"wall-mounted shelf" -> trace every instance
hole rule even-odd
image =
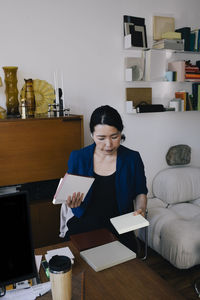
[[[183,61],[190,60],[193,65],[195,65],[197,60],[200,60],[200,52],[188,51],[169,49],[144,48],[142,47],[133,47],[131,44],[131,35],[124,36],[124,83],[126,88],[136,88],[138,87],[142,89],[145,88],[153,87],[152,94],[152,104],[162,104],[167,108],[169,101],[175,97],[175,92],[177,91],[186,90],[190,94],[192,94],[192,83],[200,82],[200,80],[189,80],[173,81],[167,80],[166,75],[167,70],[168,72],[168,63],[175,61]]]

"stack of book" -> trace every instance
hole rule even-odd
[[[153,43],[153,48],[158,49],[170,49],[179,51],[183,51],[184,49],[184,40],[182,39],[162,39]]]
[[[164,32],[160,34],[160,38],[155,39],[155,40],[152,47],[156,49],[168,49],[177,50],[181,51],[184,50],[184,41],[185,40],[181,39],[181,33],[173,31],[169,31],[171,32]]]
[[[190,37],[190,45],[191,51],[199,52],[200,50],[200,29],[196,28],[198,29],[195,29],[191,30]]]
[[[187,51],[200,51],[200,29],[196,28],[197,29],[192,29],[189,27],[184,27],[177,29],[174,31],[181,33],[181,38],[184,39],[184,50]]]
[[[187,108],[188,96],[188,92],[184,91],[178,91],[176,92],[175,93],[175,98],[180,99],[182,99],[182,106],[181,111],[185,111],[190,109]]]
[[[193,99],[192,97],[193,106],[194,110],[200,110],[200,84],[196,82],[192,84],[192,91]]]
[[[191,65],[186,65],[185,68],[185,80],[188,81],[200,82],[200,71],[199,67]]]
[[[173,61],[168,63],[168,71],[176,72],[176,76],[175,77],[176,81],[183,82],[185,81],[185,61],[183,60],[178,60],[180,61],[176,60],[178,61]]]
[[[181,111],[187,111],[196,110],[197,108],[198,98],[197,93],[198,95],[198,83],[197,86],[193,87],[193,95],[188,95],[190,94],[186,91],[179,91],[175,92],[175,97],[176,99],[180,99],[182,100]],[[194,91],[196,91],[196,99],[194,96]]]

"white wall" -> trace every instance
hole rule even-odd
[[[18,89],[22,88],[24,78],[43,79],[53,84],[53,73],[56,69],[64,72],[65,105],[70,105],[72,113],[83,114],[85,119],[85,145],[91,142],[88,129],[88,120],[93,109],[102,104],[110,104],[119,110],[124,120],[127,146],[140,151],[145,164],[149,188],[151,191],[151,182],[153,177],[158,170],[167,166],[165,160],[165,155],[169,147],[175,144],[182,143],[189,144],[192,148],[192,164],[200,166],[200,145],[199,140],[200,116],[199,112],[183,113],[168,113],[141,115],[134,116],[124,114],[125,86],[123,82],[124,69],[123,33],[122,20],[124,14],[143,17],[146,19],[148,43],[150,47],[152,40],[152,15],[174,16],[176,27],[188,26],[200,28],[199,20],[200,0],[103,0],[99,1],[95,0],[1,0],[0,20],[1,28],[0,66],[11,65],[18,65]],[[162,98],[170,99],[173,94],[166,82],[153,87]],[[0,91],[0,105],[5,107],[4,86]],[[1,67],[0,74],[3,78],[3,72]]]

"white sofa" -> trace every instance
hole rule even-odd
[[[148,200],[148,219],[150,223],[148,231],[148,245],[160,254],[172,264],[179,269],[186,269],[196,265],[200,264],[200,168],[183,166],[185,167],[170,167],[159,172],[155,177],[153,181],[153,191],[154,197]],[[145,239],[141,236],[143,240]]]

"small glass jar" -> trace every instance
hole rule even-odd
[[[27,117],[27,110],[26,103],[25,99],[21,99],[21,108],[20,106],[21,110],[20,108],[21,112],[21,117],[22,119],[26,119]]]

